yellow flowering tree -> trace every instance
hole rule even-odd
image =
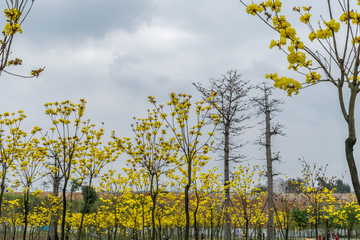
[[[142,220],[141,215],[142,213],[140,205],[140,200],[138,195],[132,193],[132,191],[128,190],[123,193],[121,197],[121,201],[119,203],[120,207],[119,209],[120,217],[120,221],[122,225],[126,228],[131,229],[132,233],[131,234],[133,239],[138,239],[138,230],[141,230],[142,226]]]
[[[111,234],[113,231],[113,227],[115,226],[113,213],[109,211],[109,206],[105,205],[101,205],[94,217],[95,217],[94,223],[94,227],[96,230],[97,235],[100,236],[100,237],[108,232],[108,236],[110,240],[112,236]]]
[[[200,221],[202,223],[203,227],[208,229],[208,234],[211,240],[215,238],[219,238],[219,232],[222,227],[223,221],[225,218],[225,214],[224,216],[225,211],[228,211],[231,217],[231,213],[233,213],[232,208],[226,210],[223,206],[225,195],[223,191],[220,191],[220,183],[218,182],[212,185],[209,185],[209,189],[207,189],[207,195],[202,203],[202,207],[199,211]],[[234,228],[236,228],[236,220],[234,223]]]
[[[244,239],[247,240],[251,233],[249,233],[250,225],[255,227],[260,224],[264,223],[265,217],[263,211],[263,202],[261,198],[265,192],[259,193],[257,186],[259,185],[261,171],[257,170],[258,166],[250,167],[250,164],[244,166],[240,165],[237,170],[233,174],[233,179],[231,182],[231,187],[234,192],[233,202],[234,206],[233,210],[234,212],[234,217],[233,221],[236,221],[241,228],[243,232]]]
[[[125,219],[123,213],[123,204],[124,198],[130,194],[128,194],[132,189],[128,187],[130,180],[127,176],[125,177],[120,174],[116,175],[115,171],[110,169],[106,174],[105,172],[101,178],[100,184],[99,191],[104,193],[104,196],[100,198],[102,202],[107,208],[109,213],[109,217],[112,218],[107,220],[113,222],[112,230],[113,234],[113,239],[116,239],[119,230],[124,224]]]
[[[330,215],[334,210],[335,199],[333,195],[334,189],[330,190],[321,184],[318,184],[324,181],[329,181],[326,177],[326,167],[320,166],[318,168],[316,164],[310,165],[304,161],[302,163],[303,167],[302,174],[303,180],[300,184],[301,190],[302,188],[302,193],[306,200],[308,204],[307,211],[309,221],[315,228],[315,236],[318,237],[318,228],[320,223],[323,222],[325,223],[325,235],[327,236],[329,224],[329,219]]]
[[[175,170],[171,165],[175,165],[177,161],[177,149],[174,138],[167,140],[167,129],[169,126],[164,124],[164,118],[161,118],[161,114],[156,110],[148,110],[148,116],[145,118],[134,118],[135,122],[132,126],[135,135],[133,144],[129,138],[117,139],[117,143],[121,150],[127,153],[131,158],[127,160],[127,169],[125,169],[130,179],[135,179],[139,176],[144,181],[145,188],[144,190],[149,193],[152,200],[151,214],[152,224],[152,232],[151,239],[155,240],[156,236],[156,229],[155,218],[157,207],[157,201],[160,193],[165,190],[165,186],[161,181],[161,177],[169,174]],[[141,176],[137,173],[140,172]]]
[[[99,130],[95,130],[95,126],[93,123],[87,131],[86,138],[82,145],[82,149],[80,158],[78,161],[78,165],[76,169],[79,173],[81,182],[86,181],[86,186],[84,183],[82,187],[92,188],[93,181],[99,176],[101,170],[108,164],[115,161],[120,153],[116,149],[115,142],[109,141],[107,145],[102,144],[102,139],[104,135],[104,130],[102,126]],[[82,229],[85,216],[88,210],[89,202],[89,191],[85,191],[83,209],[82,207],[80,224],[78,228],[78,234],[77,239],[81,240],[82,236]],[[72,180],[75,180],[74,176]]]
[[[292,1],[270,0],[258,2],[239,0],[246,8],[246,13],[258,16],[261,20],[277,33],[278,38],[270,41],[270,48],[278,49],[285,53],[289,64],[288,68],[299,73],[302,78],[301,82],[285,76],[281,77],[276,73],[268,73],[265,77],[274,81],[274,86],[287,91],[288,95],[298,94],[300,89],[324,82],[332,84],[337,91],[341,111],[348,129],[345,144],[346,157],[355,193],[358,201],[360,201],[360,183],[353,153],[356,141],[355,120],[355,104],[357,96],[360,90],[359,61],[360,50],[359,9],[360,2],[347,0],[341,1],[327,1],[318,5],[319,9],[314,6],[293,6],[293,15],[298,15],[298,22],[289,22],[291,13],[283,11],[283,4],[288,3],[292,5]],[[306,27],[308,31],[304,31],[302,26]],[[297,28],[302,30],[296,32]]]
[[[149,175],[145,174],[145,170],[141,169],[137,170],[132,168],[123,168],[123,169],[127,176],[129,188],[133,191],[133,194],[136,194],[141,206],[142,230],[145,229],[145,226],[149,228],[151,224],[154,224],[153,219],[154,219],[152,214],[153,210],[156,212],[157,204],[156,204],[154,210],[153,204],[153,199],[149,191],[151,183],[149,180]],[[145,231],[143,230],[142,233],[142,238],[145,239]],[[163,190],[163,185],[159,187]],[[151,236],[148,237],[151,238]]]
[[[169,222],[169,226],[173,228],[174,230],[174,234],[176,231],[177,236],[182,236],[183,232],[182,230],[185,228],[186,222],[186,217],[184,213],[184,204],[183,202],[184,198],[183,194],[181,194],[174,192],[170,192],[166,194],[167,204],[168,208],[171,213],[167,215],[167,221]]]
[[[6,187],[10,190],[10,186],[6,186],[10,181],[8,174],[16,169],[15,160],[23,157],[22,153],[23,155],[21,140],[25,139],[27,134],[25,131],[21,130],[20,126],[22,122],[27,116],[21,111],[19,111],[18,114],[5,112],[4,114],[0,114],[0,159],[1,157],[0,166],[0,218],[2,214],[2,203]]]
[[[89,124],[89,120],[84,121],[83,118],[86,101],[81,98],[79,103],[75,104],[68,100],[61,102],[47,103],[45,104],[46,110],[45,112],[49,117],[52,123],[50,131],[45,133],[42,137],[43,144],[48,150],[48,157],[52,161],[46,165],[50,171],[49,171],[53,184],[53,195],[57,197],[59,193],[60,186],[62,189],[62,210],[61,233],[60,240],[65,240],[65,227],[67,207],[66,192],[73,174],[74,174],[85,149],[84,146],[84,142],[90,134],[91,125]],[[50,239],[57,239],[57,225],[57,216],[53,216],[50,226]]]
[[[40,142],[37,138],[33,138],[35,133],[41,129],[39,127],[35,127],[32,131],[28,140],[25,136],[23,139],[19,139],[19,150],[20,154],[16,158],[14,163],[16,167],[14,169],[13,177],[16,177],[15,183],[15,187],[20,186],[22,187],[23,195],[24,219],[23,239],[25,240],[26,238],[28,223],[30,199],[31,192],[33,189],[33,184],[38,180],[43,177],[42,168],[44,163],[47,150],[46,148],[40,146]],[[33,192],[36,196],[42,192],[38,190]]]
[[[39,206],[34,207],[30,213],[29,214],[28,220],[31,239],[32,239],[36,238],[34,237],[40,235],[41,231],[44,230],[44,226],[49,226],[51,217],[51,211],[46,206],[43,201]]]
[[[215,127],[220,121],[219,116],[215,114],[212,114],[210,120],[207,117],[213,106],[209,105],[204,106],[204,101],[196,102],[194,112],[194,119],[191,118],[191,112],[193,104],[191,102],[191,95],[171,93],[170,96],[170,100],[167,104],[170,108],[168,116],[163,105],[158,105],[153,96],[149,96],[149,101],[154,105],[156,110],[169,126],[170,129],[174,136],[170,140],[174,141],[174,145],[178,148],[181,155],[178,159],[180,160],[178,163],[180,172],[186,177],[186,184],[184,190],[185,212],[186,217],[185,236],[185,240],[189,240],[190,226],[189,199],[189,192],[192,185],[192,168],[195,161],[197,161],[200,167],[202,162],[204,163],[210,158],[206,155],[211,149],[209,145]],[[207,134],[203,137],[203,133],[211,122],[213,126]]]
[[[360,208],[359,204],[354,201],[350,202],[352,203],[347,202],[340,205],[340,206],[336,211],[332,212],[332,216],[334,223],[335,224],[339,227],[344,228],[348,231],[347,236],[348,234],[348,240],[352,239],[351,238],[351,231],[354,229],[355,225],[360,223]]]
[[[275,196],[275,203],[277,203],[275,206],[275,216],[274,218],[275,222],[275,226],[276,228],[282,236],[284,240],[288,240],[289,238],[289,234],[290,228],[294,226],[296,216],[294,216],[294,211],[301,211],[297,208],[301,207],[303,210],[305,207],[305,201],[296,194],[281,193],[276,195]]]
[[[22,204],[20,203],[20,199],[15,199],[13,200],[4,200],[3,205],[4,209],[4,213],[2,217],[1,215],[1,222],[5,223],[5,240],[6,238],[6,232],[7,227],[9,227],[11,239],[16,239],[17,230],[17,226],[22,226],[23,224],[23,216],[21,213],[22,208]]]
[[[15,74],[5,70],[6,67],[22,65],[22,60],[19,58],[9,59],[12,52],[12,45],[14,41],[14,37],[22,33],[23,31],[21,25],[25,20],[32,8],[35,0],[30,1],[26,0],[6,0],[6,4],[7,8],[4,9],[4,13],[6,18],[6,22],[2,32],[4,37],[0,41],[0,73],[5,72],[12,75],[23,77],[38,77],[40,73],[44,70],[44,68],[40,68],[36,70],[32,70],[29,76],[24,76]]]
[[[198,239],[199,233],[199,226],[198,216],[202,209],[208,201],[209,194],[213,192],[220,192],[222,189],[219,183],[219,178],[221,174],[216,174],[217,167],[204,172],[200,172],[201,168],[195,165],[193,169],[194,182],[193,186],[193,193],[194,197],[190,202],[191,210],[193,213],[193,224],[195,231],[195,235]],[[224,211],[230,211],[226,208],[224,208]]]

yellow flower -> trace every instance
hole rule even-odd
[[[249,4],[246,9],[246,11],[248,14],[255,15],[258,13],[260,13],[264,10],[263,9],[262,7],[257,5],[258,4]]]
[[[312,43],[313,41],[316,37],[316,33],[315,32],[311,32],[308,37],[311,41]]]
[[[306,13],[300,17],[300,21],[306,24],[307,23],[309,22],[311,15],[312,14]]]
[[[317,73],[314,71],[313,71],[308,74],[306,74],[306,82],[309,83],[314,84],[318,81],[316,80],[320,80],[321,79],[321,75]]]
[[[325,26],[326,26],[330,29],[336,31],[334,32],[338,32],[340,28],[340,23],[335,21],[336,20],[332,19],[328,22],[326,22],[324,21]]]
[[[23,32],[20,25],[18,24],[20,23],[12,23],[8,22],[5,26],[4,30],[3,30],[5,34],[5,35],[10,36],[8,35],[13,35],[18,32],[20,32],[20,34]]]
[[[5,16],[8,18],[8,21],[18,22],[20,18],[20,16],[23,14],[17,9],[14,8],[9,10],[8,9],[4,9]]]

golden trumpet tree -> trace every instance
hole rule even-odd
[[[38,206],[34,207],[30,213],[28,218],[30,234],[34,235],[34,233],[38,236],[43,229],[44,231],[45,226],[49,226],[51,217],[51,212],[42,201],[40,205],[41,206]],[[32,235],[31,239],[34,239]]]
[[[234,192],[233,202],[234,208],[231,209],[234,211],[234,216],[233,222],[237,222],[241,228],[243,232],[244,239],[247,240],[251,234],[249,232],[250,226],[257,226],[264,223],[266,219],[263,212],[263,202],[261,198],[265,192],[259,193],[257,186],[259,185],[261,171],[257,170],[258,166],[250,167],[250,164],[244,166],[240,165],[237,170],[233,174],[233,179],[230,185]]]
[[[128,154],[131,158],[127,160],[127,169],[125,169],[130,179],[135,179],[139,176],[144,182],[145,190],[149,193],[152,200],[151,214],[152,224],[152,232],[151,239],[155,240],[156,236],[156,226],[155,219],[158,197],[161,192],[165,190],[165,188],[160,178],[169,174],[175,170],[171,165],[177,164],[177,146],[174,138],[168,140],[167,130],[170,126],[164,124],[165,120],[158,111],[154,109],[155,110],[148,110],[148,116],[145,118],[134,118],[135,122],[132,126],[135,137],[134,137],[133,143],[129,138],[117,139],[117,142],[120,149]]]
[[[114,219],[110,220],[114,223],[112,227],[114,228],[113,233],[113,239],[117,238],[118,231],[120,227],[124,226],[123,211],[123,197],[127,194],[133,190],[127,186],[131,183],[129,183],[131,179],[126,176],[126,178],[120,174],[116,174],[115,170],[110,170],[101,177],[100,186],[99,188],[100,192],[105,192],[104,197],[99,199],[106,205],[111,217]]]
[[[360,201],[360,182],[353,152],[356,142],[355,119],[355,108],[357,95],[360,91],[359,71],[360,63],[360,53],[359,8],[360,2],[351,0],[335,1],[328,0],[320,2],[315,2],[311,5],[301,6],[294,6],[293,2],[277,0],[255,1],[239,0],[246,8],[247,13],[258,17],[275,32],[278,37],[270,41],[270,48],[278,49],[285,54],[289,69],[299,73],[300,81],[273,73],[267,74],[266,78],[273,80],[274,86],[287,91],[288,95],[298,94],[300,89],[323,83],[329,83],[336,89],[340,108],[347,127],[347,137],[345,141],[345,153],[354,190],[358,201]],[[289,7],[293,9],[292,13],[282,9],[289,9]],[[298,18],[298,21],[290,21],[294,16]]]
[[[19,139],[19,145],[18,149],[19,153],[14,163],[16,167],[14,170],[13,177],[15,177],[15,187],[22,186],[23,196],[24,218],[23,240],[25,240],[27,232],[28,224],[30,197],[34,182],[35,182],[44,176],[42,170],[47,152],[46,148],[40,146],[40,142],[37,138],[33,138],[34,134],[39,131],[40,131],[40,127],[34,127],[29,138]],[[42,191],[38,190],[32,193],[38,195]]]
[[[178,163],[180,172],[186,177],[186,184],[184,190],[185,212],[186,218],[185,235],[185,240],[189,240],[190,223],[189,202],[189,192],[192,185],[192,170],[194,162],[196,162],[200,165],[210,158],[207,154],[211,149],[209,145],[215,126],[219,123],[220,119],[218,115],[212,113],[209,120],[208,115],[214,106],[210,105],[205,105],[204,101],[195,102],[194,113],[190,112],[192,111],[191,95],[171,93],[170,96],[170,101],[166,104],[169,108],[169,113],[166,112],[164,105],[158,105],[153,96],[149,96],[149,101],[154,105],[156,110],[169,126],[170,130],[173,134],[173,137],[169,140],[174,141],[175,147],[179,149],[179,161]],[[211,122],[213,126],[204,137],[203,134]],[[214,97],[217,93],[213,93]],[[208,97],[212,98],[213,96]]]
[[[44,70],[44,68],[40,68],[36,70],[32,70],[29,76],[24,76],[13,73],[4,69],[8,67],[22,65],[23,61],[19,58],[10,59],[10,55],[12,54],[12,45],[14,41],[15,36],[24,33],[21,26],[30,12],[34,4],[34,0],[29,1],[27,0],[5,0],[6,4],[6,8],[4,10],[4,14],[6,18],[6,22],[3,30],[2,29],[3,36],[0,40],[0,76],[2,72],[4,72],[16,76],[29,78],[34,77],[38,77],[40,73]]]
[[[51,127],[49,132],[45,133],[42,137],[43,144],[48,150],[48,157],[52,161],[45,165],[50,169],[49,173],[53,182],[53,195],[58,197],[60,186],[62,183],[62,208],[61,233],[60,240],[65,240],[65,227],[67,207],[66,195],[67,187],[78,164],[85,150],[83,140],[85,141],[90,133],[89,131],[93,126],[89,124],[89,120],[83,122],[86,101],[81,98],[79,103],[75,104],[68,100],[62,102],[46,103],[45,105],[46,109],[45,113],[49,116],[53,126]],[[50,239],[53,240],[57,239],[57,216],[52,216],[52,221],[50,225]]]
[[[328,226],[330,214],[334,211],[335,197],[334,199],[333,193],[334,189],[330,190],[324,186],[317,184],[321,181],[327,181],[326,174],[326,167],[320,166],[319,168],[315,163],[311,166],[304,161],[302,162],[303,168],[302,173],[303,181],[299,183],[303,195],[308,203],[307,211],[308,217],[309,222],[312,223],[315,228],[316,238],[318,235],[318,230],[319,224],[323,221],[325,224],[326,237],[328,232]]]
[[[22,159],[23,155],[22,147],[23,145],[22,141],[27,137],[27,133],[20,128],[22,122],[26,117],[23,111],[19,111],[18,114],[6,112],[0,115],[0,172],[0,218],[2,213],[2,203],[7,183],[12,182],[8,178],[8,172],[16,170],[16,159]],[[8,187],[9,191],[10,189],[9,185]]]
[[[120,153],[116,149],[115,142],[109,141],[107,145],[102,144],[102,139],[104,135],[104,130],[102,126],[99,130],[95,130],[95,125],[91,125],[87,133],[86,138],[83,142],[82,147],[81,157],[78,161],[78,165],[76,169],[79,172],[80,178],[83,183],[85,180],[89,190],[92,186],[93,182],[99,175],[101,170],[108,164],[115,161]],[[81,214],[80,226],[78,228],[78,234],[77,239],[81,240],[82,236],[82,229],[85,216],[85,213],[87,213],[89,196],[87,196],[90,191],[85,191],[84,202]]]
[[[13,200],[4,200],[3,205],[5,214],[1,217],[1,222],[6,224],[5,228],[9,227],[11,239],[16,239],[17,230],[17,226],[22,226],[24,222],[23,221],[23,215],[18,213],[20,213],[22,209],[20,199],[15,199]],[[6,231],[4,235],[5,240],[6,238]]]
[[[195,232],[195,237],[199,239],[199,223],[198,219],[200,213],[208,202],[208,201],[212,202],[209,198],[211,193],[216,192],[221,192],[222,190],[221,186],[219,183],[219,178],[222,174],[217,174],[217,167],[204,172],[202,172],[203,166],[201,165],[199,166],[195,160],[192,172],[193,180],[193,188],[192,186],[193,192],[193,196],[190,202],[190,209],[193,214],[193,225]],[[224,208],[224,211],[230,211],[226,208]]]
[[[339,227],[346,229],[348,232],[348,240],[352,239],[351,238],[351,233],[355,226],[355,225],[360,223],[360,208],[359,204],[354,201],[350,202],[352,203],[347,202],[340,205],[339,208],[335,211],[331,213],[332,218],[335,224]]]

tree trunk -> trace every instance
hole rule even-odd
[[[7,234],[7,225],[4,225],[4,238],[2,239],[6,240]]]
[[[82,213],[81,217],[80,226],[78,230],[78,234],[77,239],[80,240],[81,240],[82,236],[82,232],[84,219],[86,212],[88,204],[88,200],[90,192],[90,190],[92,182],[92,177],[90,177],[89,183],[88,187],[89,187],[87,191],[85,189],[84,203],[83,210],[82,208]]]
[[[58,214],[56,211],[56,213],[51,215],[51,220],[49,228],[49,240],[58,240],[57,227],[58,229]],[[53,197],[58,197],[59,191],[60,182],[60,178],[57,176],[55,176],[53,180]],[[57,206],[52,206],[56,209],[59,207]]]
[[[145,240],[145,213],[144,206],[144,202],[145,200],[143,195],[142,198],[142,203],[141,201],[142,209],[142,240]]]
[[[159,226],[159,240],[162,240],[162,234],[161,220],[159,216],[158,220]],[[165,239],[163,239],[163,240],[167,240]]]
[[[231,220],[229,211],[230,207],[230,183],[229,158],[229,140],[230,122],[226,122],[224,126],[224,179],[225,199],[225,217],[224,236],[224,240],[231,240]]]
[[[24,194],[24,227],[23,236],[23,240],[26,240],[27,229],[28,225],[28,221],[29,205],[29,190],[25,190],[26,192]]]
[[[210,235],[209,233],[210,237],[210,240],[213,240],[213,231],[214,227],[213,216],[213,207],[211,207],[210,210]]]
[[[65,240],[65,231],[66,215],[67,208],[66,195],[66,189],[68,181],[68,179],[69,178],[65,177],[64,183],[62,191],[63,197],[62,195],[63,201],[63,209],[62,213],[61,230],[61,240]]]
[[[249,222],[246,218],[245,223],[245,235],[244,233],[245,237],[245,240],[248,240],[249,224]]]
[[[6,174],[7,170],[3,164],[2,172],[2,176],[0,192],[0,219],[2,216],[2,204],[5,190]],[[2,161],[4,161],[3,159]]]
[[[191,186],[192,165],[192,163],[191,158],[189,161],[188,159],[187,166],[188,180],[184,190],[185,198],[185,208],[186,220],[185,231],[185,235],[184,239],[187,240],[189,240],[190,226],[190,222],[189,203],[189,190]]]
[[[273,194],[274,196],[273,189],[273,171],[272,162],[273,162],[271,150],[271,122],[270,124],[271,119],[269,106],[268,101],[268,94],[267,96],[265,92],[265,109],[266,107],[265,117],[266,133],[265,131],[266,145],[266,157],[267,169],[267,173],[268,207],[268,215],[267,232],[267,236],[268,240],[274,240],[275,238],[274,217],[274,199]]]
[[[360,201],[360,185],[357,168],[353,154],[353,148],[356,143],[355,119],[354,115],[355,113],[355,104],[357,92],[357,89],[352,89],[351,94],[349,101],[349,109],[348,116],[344,116],[348,126],[348,137],[345,141],[345,149],[346,157],[352,182],[355,194],[358,201],[359,203]],[[339,88],[339,93],[341,92],[341,88]]]
[[[194,224],[195,236],[195,240],[199,240],[199,236],[197,220],[197,213],[199,205],[199,199],[197,195],[196,198],[197,196],[197,201],[196,208],[193,214],[194,220]]]
[[[151,212],[152,226],[152,232],[151,239],[154,240],[155,240],[156,236],[156,227],[155,218],[156,202],[156,196],[152,196],[152,205],[153,203]],[[161,238],[161,234],[159,232],[159,238]]]

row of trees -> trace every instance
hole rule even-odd
[[[212,112],[220,109],[214,98],[219,95],[214,91],[206,100],[196,102],[193,110],[190,95],[172,93],[166,106],[157,103],[154,97],[148,97],[154,109],[148,110],[146,118],[134,118],[133,130],[134,138],[118,138],[114,131],[108,144],[103,144],[104,131],[103,127],[98,128],[88,120],[84,120],[85,99],[76,104],[69,101],[50,103],[45,104],[46,112],[53,126],[46,132],[36,125],[29,135],[21,129],[21,123],[26,117],[22,112],[0,115],[0,136],[1,158],[7,160],[0,163],[2,168],[1,197],[1,211],[9,201],[3,202],[6,186],[10,191],[9,182],[23,189],[23,198],[21,202],[10,202],[23,210],[23,215],[18,215],[20,221],[5,220],[9,214],[4,215],[4,226],[12,225],[15,230],[17,225],[23,225],[23,240],[27,237],[29,223],[34,232],[34,215],[45,219],[38,221],[50,226],[49,239],[57,239],[59,230],[61,240],[71,236],[76,230],[76,239],[83,239],[89,226],[88,216],[111,216],[104,211],[111,208],[108,203],[113,204],[114,218],[106,228],[107,234],[116,239],[118,228],[133,229],[133,236],[137,237],[137,230],[153,228],[148,235],[150,239],[161,239],[163,229],[161,222],[165,215],[160,215],[165,202],[183,212],[184,219],[179,219],[176,226],[181,232],[184,227],[183,237],[190,237],[190,227],[194,229],[195,239],[199,238],[202,221],[200,215],[210,216],[211,230],[215,225],[220,229],[230,223],[241,228],[246,239],[252,235],[249,228],[262,228],[272,214],[274,218],[273,227],[280,224],[280,210],[273,199],[273,207],[269,208],[269,191],[265,202],[258,188],[261,171],[240,165],[225,184],[216,169],[205,170],[213,142],[214,126],[223,124],[218,114]],[[307,211],[313,216],[320,216],[313,221],[316,230],[320,222],[320,218],[334,201],[330,190],[323,184],[321,188],[310,185],[310,177],[315,176],[325,182],[325,175],[313,174],[307,166],[304,171],[309,173],[299,185],[306,199],[304,206],[314,198],[316,203],[326,203],[323,208],[311,206],[314,212]],[[104,194],[102,198],[103,204],[97,211],[103,211],[94,215],[89,214],[90,198],[90,190],[83,191],[84,196],[83,207],[77,212],[72,207],[72,197],[68,198],[67,192],[74,190],[70,183],[75,181],[87,189],[91,189],[96,179],[100,179],[100,191]],[[35,182],[47,176],[53,186],[52,196],[48,196],[37,208],[30,210],[31,192]],[[123,168],[123,175],[112,170],[104,174],[100,171],[108,164],[115,162],[121,153],[126,153],[129,158]],[[168,187],[176,187],[179,194],[163,196]],[[46,208],[51,209],[46,216],[41,212]],[[133,225],[124,224],[129,221],[134,218]],[[325,198],[320,201],[313,193]],[[212,236],[221,234],[210,231]],[[39,190],[32,194],[39,195]],[[270,163],[276,159],[272,157]],[[278,125],[271,129],[277,129]],[[257,104],[262,103],[259,99]]]
[[[0,218],[2,214],[3,196],[8,182],[14,181],[15,186],[21,185],[24,190],[23,204],[24,208],[24,240],[26,236],[29,212],[30,190],[34,181],[44,175],[49,176],[53,185],[53,197],[61,200],[61,204],[53,200],[52,210],[61,205],[61,214],[52,214],[50,221],[50,239],[57,239],[58,222],[60,222],[60,238],[65,240],[66,234],[68,203],[66,195],[71,179],[78,178],[90,188],[106,164],[116,160],[121,153],[125,152],[131,157],[125,171],[133,182],[140,178],[140,187],[148,186],[151,202],[152,239],[156,239],[156,208],[160,194],[165,188],[162,178],[174,179],[184,193],[185,239],[189,239],[191,220],[190,192],[194,192],[197,199],[201,199],[201,192],[197,190],[201,174],[201,169],[209,159],[208,153],[211,149],[214,129],[209,128],[209,124],[220,125],[224,161],[225,223],[224,235],[226,240],[231,239],[231,227],[233,220],[230,216],[232,198],[229,193],[239,185],[232,185],[229,161],[241,159],[241,155],[234,154],[231,136],[241,134],[247,127],[241,123],[250,117],[246,112],[249,103],[246,93],[252,88],[240,80],[236,71],[230,71],[227,78],[211,81],[211,87],[207,89],[195,84],[205,98],[195,104],[194,113],[191,113],[191,96],[184,94],[170,94],[169,109],[155,101],[154,97],[148,97],[155,109],[148,111],[148,118],[136,119],[133,128],[135,138],[117,138],[114,133],[109,144],[101,144],[104,130],[83,119],[85,101],[81,100],[78,105],[68,102],[46,104],[47,112],[54,126],[45,133],[37,126],[28,134],[19,128],[25,116],[22,112],[15,114],[4,113],[1,117],[1,153]],[[336,12],[331,1],[327,1],[329,20],[323,20],[318,30],[312,25],[311,7],[293,7],[294,12],[300,13],[300,21],[308,26],[310,30],[308,38],[311,42],[301,39],[285,16],[281,14],[282,2],[278,0],[269,0],[265,2],[248,4],[240,0],[246,7],[246,11],[250,14],[259,16],[266,24],[279,33],[279,40],[272,40],[270,47],[276,46],[286,54],[290,69],[299,72],[305,76],[305,85],[311,85],[323,82],[331,82],[338,91],[340,107],[348,128],[348,137],[345,143],[345,152],[356,196],[360,200],[360,186],[353,151],[356,142],[355,121],[355,101],[359,88],[358,73],[360,48],[356,47],[359,43],[358,30],[358,14],[349,0],[337,3],[341,11],[338,22],[334,17]],[[261,87],[264,94],[263,98],[253,99],[259,108],[259,113],[264,114],[265,119],[264,138],[259,144],[266,147],[268,195],[267,201],[268,211],[268,227],[269,240],[274,238],[276,219],[272,181],[273,173],[272,162],[279,157],[271,153],[271,136],[281,133],[279,124],[272,125],[272,116],[278,109],[279,101],[269,99],[270,89],[265,85]],[[28,6],[28,1],[6,1],[8,8],[4,10],[7,20],[3,34],[0,72],[7,72],[4,68],[11,65],[21,65],[21,59],[9,60],[11,44],[15,35],[21,33],[22,13],[26,17],[32,7],[33,1]],[[280,77],[276,73],[265,76],[275,81],[275,86],[287,91],[289,95],[299,92],[302,86],[298,81],[285,77]],[[77,234],[78,239],[83,238],[83,230],[88,202],[86,195]],[[198,209],[196,206],[193,216],[196,240],[198,239],[197,220]],[[310,193],[319,191],[306,183],[300,187]],[[321,196],[327,196],[330,204],[332,191],[324,187]],[[336,34],[343,29],[345,41],[337,41]],[[344,97],[344,82],[349,88],[349,99]],[[318,215],[330,218],[325,211],[315,210]],[[43,69],[30,72],[32,76],[38,76]],[[316,229],[321,218],[315,217],[313,221]],[[310,47],[313,41],[318,41],[316,47]],[[324,53],[318,52],[318,46],[322,47]],[[39,171],[42,166],[49,171]]]
[[[185,200],[184,192],[171,192],[163,191],[158,194],[155,208],[153,202],[153,197],[149,191],[150,186],[146,176],[141,173],[118,174],[112,169],[101,177],[98,191],[99,199],[95,205],[92,196],[84,215],[86,190],[82,190],[84,199],[79,207],[79,200],[69,200],[65,221],[67,238],[77,238],[81,229],[83,238],[88,239],[92,236],[96,238],[119,239],[117,238],[150,239],[155,235],[155,239],[161,239],[165,236],[174,239],[183,239],[186,227]],[[266,209],[267,201],[267,193],[262,191],[257,187],[262,173],[256,168],[245,165],[237,168],[233,175],[231,199],[231,208],[225,209],[225,193],[220,174],[216,174],[216,169],[212,169],[198,173],[196,184],[190,192],[189,201],[191,235],[195,236],[201,232],[211,239],[220,239],[224,233],[225,213],[230,216],[233,225],[232,238],[240,237],[236,229],[241,229],[241,235],[245,239],[260,239],[267,222],[269,213]],[[298,187],[299,193],[283,194],[274,194],[274,225],[279,238],[288,239],[290,235],[290,230],[298,230],[302,237],[311,237],[318,236],[320,225],[327,233],[334,229],[346,229],[350,238],[351,231],[360,219],[359,205],[351,197],[347,198],[342,195],[336,195],[321,184],[317,177],[326,175],[324,167],[311,166],[304,163],[303,177],[304,181],[300,182],[292,181],[292,184]],[[59,224],[63,221],[61,213],[63,209],[60,198],[37,193],[30,197],[28,216],[28,227],[29,239],[41,239],[44,235],[44,227],[50,224],[54,215],[59,215]],[[25,229],[25,216],[23,195],[17,195],[7,194],[2,206],[3,212],[2,222],[4,238],[19,235],[18,228]],[[308,234],[304,235],[305,228],[310,230]]]

